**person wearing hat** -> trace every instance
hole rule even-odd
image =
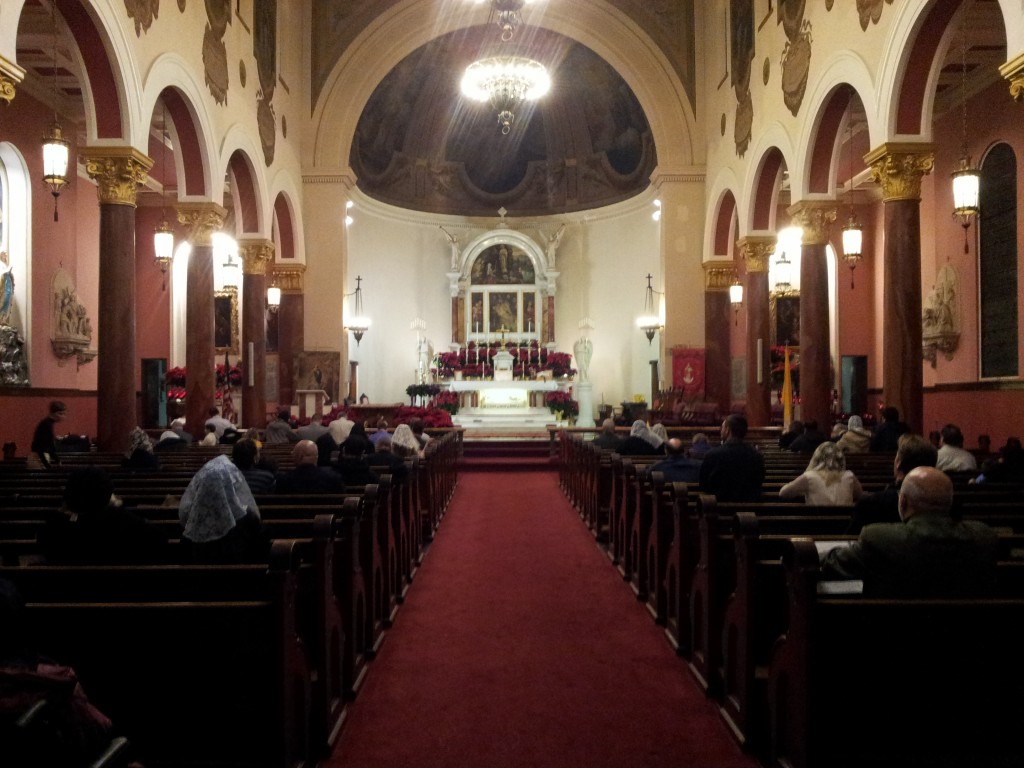
[[[871,431],[864,428],[862,417],[854,415],[849,417],[846,430],[836,443],[846,454],[859,453],[866,453],[870,451],[871,437]]]

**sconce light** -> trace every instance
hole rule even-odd
[[[68,182],[69,143],[63,136],[57,113],[57,77],[58,73],[56,3],[51,7],[53,55],[52,90],[54,113],[54,122],[49,134],[43,138],[43,180],[49,187],[54,200],[54,221],[59,221],[57,202],[63,188]]]
[[[656,222],[660,221],[662,214],[662,204],[660,199],[656,199],[653,203],[655,210],[652,214],[652,219]]]
[[[166,148],[168,139],[166,106],[163,110],[163,123],[160,134],[160,139],[162,147],[161,170],[161,195],[165,203],[161,222],[154,232],[154,258],[161,271],[165,275],[173,259],[174,239],[173,231],[168,221],[165,190],[167,185],[166,166]],[[166,282],[164,282],[164,290],[166,287]]]
[[[729,295],[730,303],[734,311],[734,324],[738,325],[738,313],[742,305],[744,289],[738,278],[729,286]]]
[[[353,293],[347,295],[353,297],[353,301],[352,305],[353,311],[345,328],[352,332],[358,346],[364,334],[368,331],[370,324],[370,319],[364,314],[361,286],[361,276],[357,276],[357,288]]]
[[[270,312],[277,312],[280,306],[281,300],[281,289],[276,284],[276,274],[272,279],[271,285],[267,290],[267,305]]]
[[[972,216],[977,215],[979,211],[980,181],[980,172],[971,166],[971,159],[968,153],[966,95],[966,41],[961,45],[961,158],[957,170],[952,173],[954,208],[954,216],[959,217],[964,231],[964,254],[969,252],[967,231],[970,226]]]
[[[842,229],[843,260],[849,268],[851,273],[851,290],[854,286],[854,271],[862,257],[862,244],[863,236],[862,227],[857,220],[853,206],[853,186],[854,182],[853,163],[852,130],[852,90],[851,92],[847,120],[847,137],[849,161],[850,187],[848,194],[849,204],[849,217]]]
[[[651,283],[652,276],[650,273],[646,276],[647,282],[643,314],[637,318],[637,326],[645,333],[650,345],[655,335],[663,327],[659,315],[655,312],[654,297],[654,290]]]

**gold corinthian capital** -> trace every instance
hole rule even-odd
[[[864,156],[864,160],[871,170],[871,179],[881,185],[884,202],[907,200],[919,201],[921,196],[921,179],[932,170],[934,163],[934,145],[925,143],[885,143]]]
[[[16,93],[16,87],[24,78],[25,70],[21,67],[0,55],[0,101],[7,105],[11,103],[15,97]]]
[[[773,236],[747,236],[737,240],[737,248],[746,262],[746,273],[768,273],[770,257],[776,248],[777,239]]]
[[[217,203],[205,202],[182,202],[177,205],[177,220],[188,228],[188,241],[194,246],[211,246],[213,233],[221,230],[226,216],[226,209]]]
[[[833,201],[801,201],[789,207],[788,211],[794,223],[802,227],[802,245],[824,245],[828,243],[830,226],[836,219],[837,214],[836,205]]]
[[[153,164],[153,160],[132,147],[85,147],[79,153],[85,161],[86,170],[90,178],[96,181],[99,204],[136,206],[138,187],[145,182],[149,171]]]
[[[273,242],[269,240],[241,240],[238,244],[240,257],[243,263],[243,275],[265,276],[267,272],[267,265],[273,262],[275,254],[275,247]]]
[[[715,260],[702,263],[705,274],[705,288],[707,293],[720,292],[727,292],[736,280],[738,274],[735,262],[731,260]]]
[[[1011,97],[1018,102],[1024,102],[1024,54],[1022,54],[1000,66],[999,71],[1004,78],[1009,81],[1009,86]]]

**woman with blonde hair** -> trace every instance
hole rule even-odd
[[[401,457],[416,456],[422,456],[420,445],[411,428],[408,424],[400,424],[396,428],[392,438],[392,450],[396,455]]]
[[[779,492],[780,498],[790,498],[803,496],[805,504],[829,506],[852,505],[863,493],[861,485],[852,471],[846,469],[844,450],[834,443],[824,442],[815,449],[806,471],[797,478],[783,486]]]

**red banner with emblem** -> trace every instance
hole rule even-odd
[[[674,389],[680,389],[688,399],[693,398],[703,398],[704,394],[705,362],[705,348],[683,347],[672,347],[672,385]]]

